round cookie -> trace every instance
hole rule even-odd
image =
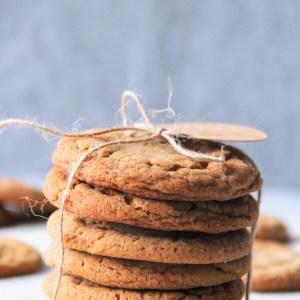
[[[89,183],[125,191],[137,195],[158,199],[187,201],[226,200],[248,194],[261,188],[262,182],[259,171],[249,157],[241,151],[231,146],[226,146],[223,154],[226,158],[225,163],[215,162],[208,162],[201,160],[192,159],[176,152],[163,138],[157,137],[151,141],[142,143],[117,145],[108,147],[95,152],[88,157],[81,165],[76,175],[79,179]],[[52,157],[53,164],[63,169],[65,173],[68,173],[84,152],[107,141],[122,140],[145,137],[145,134],[134,134],[130,136],[123,133],[110,133],[100,137],[86,138],[66,138],[61,140]],[[181,139],[181,144],[184,148],[217,156],[221,155],[221,143],[188,139]]]
[[[63,237],[65,246],[72,249],[89,253],[94,255],[98,255],[136,260],[180,264],[209,264],[235,260],[249,254],[252,246],[250,235],[247,230],[243,230],[219,234],[211,234],[184,232],[166,232],[135,227],[116,223],[98,222],[92,219],[86,219],[64,212]],[[49,235],[56,240],[58,240],[58,228],[60,213],[58,210],[49,218],[47,226]]]
[[[225,232],[247,227],[255,223],[258,217],[258,207],[256,202],[250,194],[236,199],[225,201],[210,201],[188,202],[168,201],[147,199],[139,196],[131,195],[114,190],[91,185],[74,179],[68,198],[65,202],[65,210],[74,213],[83,217],[87,217],[105,221],[117,222],[142,227],[158,229],[167,231],[172,230],[197,231],[213,233]],[[47,176],[44,186],[44,192],[46,196],[53,205],[60,207],[60,201],[67,183],[67,178],[59,168],[53,168]]]
[[[63,272],[70,275],[80,277],[105,286],[135,289],[158,289],[165,290],[188,289],[203,286],[205,287],[217,285],[240,278],[247,273],[250,267],[250,255],[231,262],[206,265],[190,265],[162,264],[150,262],[121,259],[92,255],[82,252],[65,248]],[[49,266],[53,267],[57,267],[60,260],[60,253],[58,249],[58,245],[52,244],[46,255],[46,261]]]
[[[84,299],[95,300],[103,299],[108,300],[185,300],[239,300],[243,297],[245,289],[241,280],[237,280],[225,283],[214,287],[191,289],[187,290],[169,291],[141,290],[130,290],[115,288],[105,287],[80,278],[67,275],[63,275],[60,284],[57,300],[80,300]],[[48,297],[52,299],[54,288],[56,281],[55,273],[53,273],[44,281],[44,291]]]
[[[257,240],[254,245],[254,249],[252,279],[252,290],[257,291],[283,291],[300,290],[300,253],[296,252],[286,245],[278,242]]]
[[[9,238],[0,237],[0,277],[8,277],[13,276],[35,272],[40,268],[41,264],[41,258],[39,254],[35,249],[30,246],[15,240],[7,239]]]
[[[290,238],[287,227],[278,218],[271,216],[260,216],[258,220],[256,232],[256,237],[257,239],[268,240],[272,240],[282,242],[287,242]]]
[[[44,213],[48,214],[54,211],[55,207],[48,201],[46,201],[45,197],[42,192],[39,191],[21,183],[15,180],[7,178],[0,178],[0,204],[8,206],[15,210],[16,209],[22,212],[30,213],[32,212],[38,214]],[[30,199],[27,202],[26,198]]]

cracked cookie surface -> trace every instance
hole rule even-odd
[[[212,233],[226,232],[239,229],[250,226],[256,222],[258,215],[258,207],[256,202],[252,196],[248,195],[231,200],[225,201],[205,201],[191,202],[167,201],[150,199],[121,192],[112,189],[93,186],[78,180],[74,180],[71,187],[68,197],[65,202],[65,211],[71,212],[84,217],[92,218],[103,221],[117,222],[141,227],[158,229],[163,230],[174,230],[197,231]],[[55,167],[48,173],[44,186],[44,192],[46,196],[53,205],[60,207],[60,201],[67,183],[67,178],[61,170]]]
[[[141,261],[112,258],[93,255],[66,248],[65,250],[63,272],[66,274],[83,278],[102,285],[115,287],[137,289],[153,289],[170,290],[196,288],[201,286],[205,287],[218,285],[226,282],[238,279],[248,272],[250,267],[250,256],[246,256],[237,260],[225,263],[212,264],[208,265],[189,265],[165,264]],[[54,242],[50,247],[46,255],[46,263],[52,267],[57,267],[60,253],[57,245]]]
[[[80,180],[102,186],[113,188],[137,195],[158,199],[187,201],[226,200],[248,194],[261,188],[262,182],[258,169],[246,154],[234,147],[226,146],[223,155],[227,158],[224,163],[196,160],[177,153],[164,139],[157,137],[151,141],[142,143],[117,145],[108,147],[95,152],[88,157],[81,165],[76,175]],[[53,164],[63,169],[65,173],[69,173],[74,163],[80,158],[81,154],[95,146],[108,141],[132,139],[137,135],[130,136],[123,134],[111,133],[99,137],[74,139],[76,138],[66,138],[61,140],[52,157]],[[189,139],[180,141],[183,148],[195,151],[200,151],[206,154],[217,156],[221,156],[221,144],[213,142]],[[140,133],[139,137],[144,137]]]
[[[147,261],[166,263],[185,264],[209,264],[235,260],[249,254],[251,249],[251,237],[247,230],[242,230],[220,234],[211,234],[184,232],[166,232],[129,226],[115,223],[101,222],[90,219],[85,219],[69,213],[65,212],[63,222],[63,238],[65,246],[72,249],[86,252],[90,254],[129,259]],[[56,211],[50,218],[47,225],[49,235],[56,240],[58,240],[59,220],[60,212]]]
[[[63,275],[62,278],[57,300],[70,300],[68,299],[79,300],[85,299],[94,300],[102,299],[111,300],[191,300],[240,300],[244,294],[244,286],[241,280],[237,280],[222,284],[214,287],[191,289],[186,290],[170,291],[142,290],[130,290],[106,287],[100,285],[80,278],[67,275]],[[46,280],[44,284],[44,290],[50,299],[53,297],[54,286],[56,281],[55,273],[52,273]]]

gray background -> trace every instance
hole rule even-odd
[[[132,89],[145,96],[143,101],[146,109],[167,107],[168,90],[167,77],[171,78],[174,90],[172,106],[184,122],[201,120],[237,123],[261,128],[271,135],[267,142],[240,145],[249,152],[261,167],[267,187],[299,189],[300,137],[299,131],[300,89],[300,1],[266,1],[260,0],[243,1],[159,0],[35,1],[0,0],[0,118],[17,117],[33,119],[55,125],[63,129],[72,129],[72,124],[79,118],[85,118],[84,128],[100,125],[112,125],[120,122],[120,117],[116,112],[120,105],[120,95],[124,89]],[[56,141],[48,143],[27,129],[9,129],[0,138],[0,172],[4,174],[36,174],[42,179],[51,166],[50,157]]]

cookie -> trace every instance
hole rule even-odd
[[[241,280],[237,280],[225,283],[224,284],[212,287],[173,291],[140,290],[130,290],[115,288],[105,287],[80,278],[67,275],[63,275],[60,284],[57,300],[67,300],[71,299],[76,300],[80,300],[84,299],[95,300],[103,299],[108,300],[239,300],[243,297],[245,290],[244,286]],[[52,273],[46,280],[44,283],[44,291],[48,297],[52,299],[56,280],[56,274]]]
[[[283,291],[300,290],[300,253],[296,252],[286,245],[278,242],[257,240],[254,246],[253,268],[252,283],[252,290],[257,291]]]
[[[19,211],[28,213],[32,212],[38,214],[44,213],[48,214],[54,211],[55,207],[51,203],[45,199],[45,197],[43,193],[35,189],[21,183],[12,179],[4,178],[0,178],[0,202],[3,205],[8,206],[15,210],[19,210]],[[29,201],[26,200],[28,197]]]
[[[235,260],[249,254],[252,246],[250,235],[247,230],[243,230],[219,234],[211,234],[184,232],[166,232],[135,227],[121,224],[96,221],[92,219],[85,219],[65,212],[64,216],[63,231],[64,243],[67,247],[72,249],[86,252],[92,254],[120,258],[164,263],[187,264],[208,264]],[[50,236],[56,240],[58,239],[58,228],[60,213],[58,210],[49,219],[47,228]]]
[[[41,258],[39,254],[35,249],[30,246],[15,240],[10,239],[2,237],[0,237],[0,277],[8,277],[13,276],[35,272],[40,268],[41,264]]]
[[[226,146],[224,152],[226,159],[224,163],[195,160],[180,154],[173,149],[164,139],[157,137],[151,141],[142,143],[117,145],[102,149],[90,155],[81,165],[76,175],[80,180],[97,185],[113,188],[137,195],[158,199],[187,201],[224,200],[232,199],[239,196],[246,195],[261,188],[262,182],[259,171],[249,157],[241,151],[231,146]],[[123,133],[110,133],[100,137],[86,138],[67,138],[60,141],[52,157],[54,165],[63,169],[65,173],[68,173],[84,152],[101,143],[120,139],[124,140],[136,137],[145,137],[145,134],[129,136]],[[221,155],[221,143],[189,139],[185,140],[181,139],[181,144],[184,148],[217,156]]]
[[[278,218],[271,216],[260,216],[258,221],[256,233],[256,238],[259,239],[268,240],[272,240],[282,242],[287,242],[290,238],[287,227]]]
[[[142,227],[158,229],[167,231],[172,230],[197,231],[212,233],[226,232],[250,226],[255,223],[258,217],[258,207],[256,202],[250,194],[236,199],[225,201],[210,201],[186,202],[154,200],[132,195],[115,190],[93,186],[75,179],[65,203],[65,210],[82,216],[105,221],[117,222]],[[47,176],[44,186],[44,192],[46,196],[52,204],[58,207],[60,206],[60,201],[67,183],[67,179],[60,169],[54,167]]]
[[[250,264],[250,260],[249,256],[230,262],[207,265],[188,265],[166,264],[106,257],[93,255],[66,248],[65,251],[63,272],[68,275],[77,276],[105,286],[136,289],[156,289],[167,290],[186,289],[204,286],[204,287],[218,285],[230,281],[238,279],[249,271]],[[60,253],[56,244],[52,244],[46,255],[46,263],[52,267],[57,267],[60,260]]]

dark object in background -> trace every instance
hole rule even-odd
[[[267,240],[272,240],[280,242],[287,242],[290,240],[290,236],[287,228],[285,224],[279,219],[273,216],[269,216],[263,215],[264,216],[260,216],[258,222],[257,226],[256,239]]]
[[[12,215],[8,212],[1,207],[3,206],[0,206],[0,226],[3,226],[8,225],[12,223],[13,223],[14,219]]]
[[[22,221],[28,220],[28,216],[40,215],[41,216],[49,216],[56,208],[48,202],[45,197],[43,193],[35,189],[13,179],[5,178],[0,178],[0,226],[12,224]]]

